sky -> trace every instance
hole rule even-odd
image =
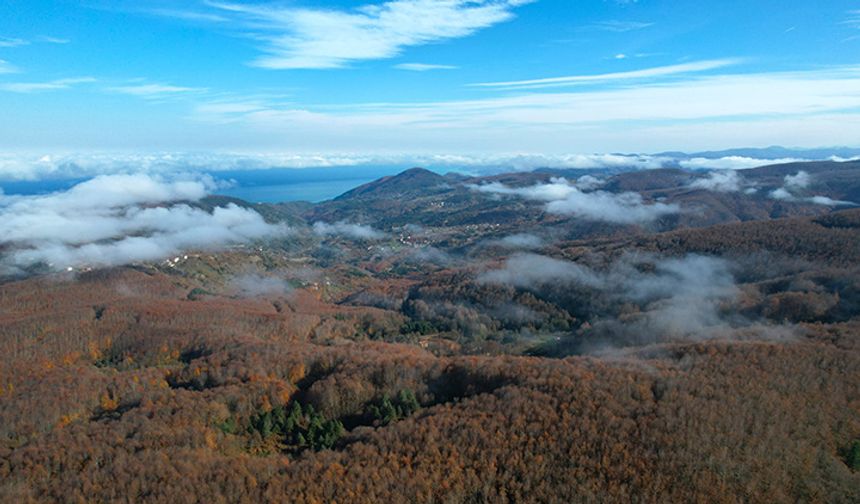
[[[555,155],[582,153],[686,151],[776,145],[807,147],[860,144],[860,0],[392,0],[388,1],[306,0],[264,1],[214,0],[3,0],[0,4],[0,157],[21,153],[43,156],[72,152],[170,152],[423,155]]]

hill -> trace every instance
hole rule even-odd
[[[362,199],[385,198],[394,199],[420,195],[424,195],[446,188],[446,178],[423,168],[412,168],[394,176],[384,177],[378,180],[360,186],[337,197],[334,201],[340,201]]]

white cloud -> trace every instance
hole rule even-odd
[[[282,233],[284,228],[267,224],[258,213],[232,204],[216,208],[210,213],[181,202],[199,200],[212,186],[212,181],[207,179],[169,181],[144,175],[115,175],[99,177],[77,185],[67,191],[41,196],[5,196],[0,199],[0,235],[4,249],[0,265],[5,274],[35,264],[44,263],[55,269],[82,266],[106,266],[161,259],[187,249],[212,249]]]
[[[449,65],[435,64],[413,63],[403,63],[394,66],[396,69],[419,72],[422,72],[434,70],[447,70],[459,68],[457,66]]]
[[[524,187],[509,187],[499,182],[495,182],[479,185],[469,185],[468,187],[475,191],[489,193],[520,196],[527,199],[539,201],[549,202],[567,199],[572,194],[578,192],[577,188],[563,178],[553,178],[550,183],[536,185]]]
[[[779,188],[770,192],[769,196],[774,199],[787,201],[791,201],[795,200],[795,196],[792,195],[787,189],[783,188]]]
[[[504,284],[522,288],[530,288],[538,286],[577,283],[592,287],[596,287],[604,283],[597,274],[586,268],[575,263],[556,259],[536,254],[518,254],[507,260],[503,268],[485,272],[478,277],[479,283],[485,283]]]
[[[120,86],[108,88],[108,90],[113,92],[135,96],[148,99],[153,99],[180,94],[203,92],[207,90],[203,88],[197,88],[178,86],[163,84],[140,84],[138,85]]]
[[[313,232],[320,236],[341,236],[358,240],[377,240],[385,237],[385,234],[366,225],[354,224],[341,221],[332,224],[319,221],[313,224]]]
[[[511,249],[537,249],[544,246],[544,241],[539,237],[535,235],[526,233],[521,233],[507,236],[491,242],[492,244]]]
[[[849,201],[837,200],[824,196],[813,196],[806,199],[813,204],[828,206],[855,206],[857,204]]]
[[[0,151],[0,180],[26,180],[76,178],[118,173],[137,172],[152,174],[167,174],[179,172],[197,172],[214,173],[227,170],[257,170],[275,168],[376,167],[383,166],[419,166],[442,169],[475,175],[517,171],[528,171],[540,168],[569,169],[622,169],[628,171],[676,166],[679,162],[687,168],[722,166],[720,159],[703,166],[686,164],[684,160],[666,156],[607,154],[528,154],[506,153],[482,154],[422,154],[418,153],[366,154],[328,152],[322,153],[283,153],[177,152],[112,152],[60,153],[30,152],[17,153]],[[605,182],[595,176],[578,176],[574,185],[581,191],[589,191],[599,187]],[[785,160],[760,160],[750,165],[757,166],[783,162]],[[236,113],[240,113],[244,105],[236,103]],[[746,162],[731,166],[745,167]]]
[[[588,193],[584,193],[577,191],[565,199],[551,202],[546,207],[548,212],[566,215],[573,215],[592,220],[623,224],[632,224],[650,222],[666,215],[679,213],[680,209],[677,205],[661,203],[646,204],[639,193],[627,192],[618,194],[600,191]]]
[[[649,22],[631,21],[610,20],[595,23],[591,26],[598,29],[608,31],[620,33],[644,29],[652,26],[656,23]]]
[[[803,191],[809,187],[812,182],[812,176],[807,172],[802,170],[794,175],[786,175],[784,178],[784,185],[770,192],[769,197],[777,200],[793,202],[802,202],[828,206],[856,206],[855,202],[837,200],[824,196],[817,195],[811,196],[802,196]]]
[[[585,175],[577,179],[575,183],[576,187],[584,191],[588,191],[599,188],[604,185],[606,181],[602,179],[589,175]]]
[[[736,171],[727,170],[725,171],[716,171],[709,173],[706,177],[697,179],[690,184],[691,188],[703,189],[716,192],[737,192],[741,190],[743,186],[743,180]]]
[[[604,74],[571,76],[502,82],[492,82],[472,84],[472,86],[511,89],[533,89],[573,85],[600,83],[629,80],[643,79],[706,71],[737,64],[742,61],[738,59],[720,59],[687,63],[623,72],[617,72]]]
[[[781,164],[804,161],[801,159],[790,158],[774,159],[761,159],[739,156],[729,156],[720,158],[693,158],[679,161],[680,166],[689,169],[706,169],[735,170],[746,169],[775,164]]]
[[[584,192],[564,179],[554,178],[550,183],[518,188],[512,188],[496,182],[489,184],[468,186],[477,191],[498,194],[513,195],[537,201],[546,202],[546,210],[551,213],[575,216],[591,220],[623,224],[630,224],[650,222],[663,216],[680,212],[680,208],[674,204],[657,203],[646,204],[640,194],[631,192],[619,193],[611,193],[602,191]]]
[[[79,84],[94,83],[96,79],[89,77],[80,77],[78,78],[71,78],[61,79],[44,82],[28,82],[0,83],[0,91],[4,91],[18,93],[30,93],[68,89]]]
[[[786,175],[784,179],[785,187],[792,190],[804,189],[808,187],[811,183],[812,179],[809,173],[805,171],[801,170],[797,174],[793,175]]]
[[[268,54],[253,61],[255,66],[273,69],[317,69],[342,67],[353,61],[391,58],[398,55],[406,48],[470,35],[479,30],[512,19],[514,7],[529,3],[534,0],[393,0],[379,4],[370,4],[348,10],[210,2],[211,6],[218,8],[225,14],[232,14],[249,24],[259,34],[255,37],[266,41],[264,51]]]

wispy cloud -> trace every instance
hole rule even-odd
[[[0,37],[0,48],[9,48],[22,46],[29,45],[30,42],[24,39],[16,38]]]
[[[15,66],[4,60],[0,60],[0,74],[13,73],[15,73],[19,71]]]
[[[535,0],[393,0],[379,4],[370,4],[348,10],[212,2],[208,4],[220,10],[223,15],[232,15],[254,31],[255,38],[266,41],[262,50],[268,54],[253,61],[252,65],[272,69],[322,69],[343,67],[354,61],[391,58],[401,53],[405,48],[468,36],[479,30],[512,19],[514,8]]]
[[[70,42],[68,39],[46,36],[38,36],[33,41],[19,38],[7,37],[0,37],[0,48],[9,48],[25,46],[29,45],[34,42],[57,44],[66,44]]]
[[[70,43],[70,39],[48,36],[39,36],[36,40],[40,42],[55,44],[59,44],[61,45]]]
[[[109,91],[149,99],[158,99],[170,96],[181,94],[205,92],[206,88],[196,88],[179,86],[164,84],[140,84],[138,85],[120,86],[107,88]]]
[[[398,131],[396,141],[399,151],[433,152],[438,151],[472,152],[493,151],[559,154],[563,152],[605,150],[652,151],[697,142],[690,147],[701,150],[734,144],[779,144],[810,145],[856,143],[854,132],[860,125],[860,66],[846,66],[807,71],[692,75],[672,75],[627,85],[608,88],[587,86],[563,91],[509,93],[505,95],[467,100],[355,104],[340,106],[301,105],[265,100],[248,113],[202,114],[192,116],[205,123],[242,125],[249,134],[282,138],[287,134],[304,152],[324,150],[374,152],[391,152],[392,131]]]
[[[94,83],[96,79],[89,77],[80,77],[78,78],[72,78],[60,79],[44,82],[26,82],[0,83],[0,91],[19,93],[31,93],[51,91],[67,89],[79,84]]]
[[[229,21],[227,17],[212,13],[192,10],[188,10],[164,8],[148,9],[143,11],[147,14],[162,17],[187,21],[209,23],[223,23]]]
[[[643,69],[639,70],[590,75],[581,75],[525,80],[481,83],[471,84],[476,87],[482,87],[512,89],[531,89],[573,85],[603,83],[614,81],[645,79],[713,70],[741,63],[742,59],[727,59],[709,60]]]
[[[591,25],[594,28],[602,30],[620,33],[639,30],[653,26],[655,23],[650,22],[628,21],[610,20],[595,23]]]
[[[403,63],[394,66],[396,69],[419,72],[422,72],[434,70],[447,70],[459,68],[456,66],[451,65],[435,64],[413,63]]]

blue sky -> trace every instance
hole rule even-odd
[[[792,146],[857,145],[860,121],[860,0],[755,0],[402,0],[382,1],[94,0],[4,0],[0,7],[0,149],[7,152],[130,151],[214,151],[269,153],[414,153],[419,154],[623,152],[712,149],[779,144]]]

